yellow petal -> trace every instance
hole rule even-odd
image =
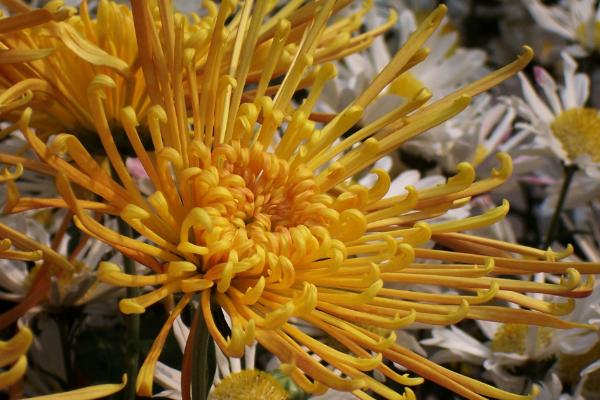
[[[55,49],[49,48],[47,49],[28,50],[20,49],[12,49],[0,51],[0,64],[21,63],[35,60],[46,57],[52,53]]]
[[[27,366],[27,361],[26,357],[22,355],[18,360],[11,368],[4,372],[0,373],[0,389],[6,388],[16,383],[24,374],[26,370]]]
[[[27,352],[32,340],[32,332],[26,327],[23,328],[7,342],[0,341],[0,366],[5,366],[18,360],[20,356]]]
[[[124,388],[127,382],[127,376],[125,373],[122,378],[122,383],[118,384],[105,384],[97,385],[65,392],[42,396],[38,396],[25,399],[23,400],[90,400],[103,398],[118,392]]]

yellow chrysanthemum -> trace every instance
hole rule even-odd
[[[62,7],[62,1],[49,1],[46,8],[62,16],[72,15],[62,22],[53,22],[30,28],[4,32],[0,27],[0,39],[6,56],[12,53],[14,59],[0,64],[0,114],[4,120],[17,120],[26,105],[36,110],[31,123],[40,136],[64,132],[77,135],[90,148],[100,145],[95,136],[95,122],[89,108],[87,88],[97,74],[104,74],[114,81],[116,90],[106,93],[105,106],[106,118],[119,145],[126,145],[127,141],[120,125],[119,111],[126,106],[132,106],[140,120],[146,120],[150,104],[157,101],[148,86],[152,87],[165,79],[165,70],[155,70],[156,75],[143,77],[144,61],[140,63],[134,29],[134,21],[129,7],[106,0],[99,1],[95,17],[90,16],[86,0],[82,2],[77,13],[75,9]],[[246,29],[245,18],[241,12],[234,13],[235,1],[224,2],[223,7],[231,10],[230,17],[218,33],[213,30],[217,16],[217,5],[211,1],[206,1],[206,14],[187,16],[169,11],[161,15],[155,0],[151,4],[149,24],[166,26],[167,38],[174,43],[163,47],[159,53],[144,55],[161,60],[165,66],[177,67],[187,83],[170,90],[188,92],[203,84],[212,66],[218,64],[223,75],[238,68],[247,68],[247,80],[258,84],[254,91],[245,94],[248,98],[276,90],[265,80],[260,81],[263,70],[269,70],[273,77],[281,76],[289,68],[307,26],[314,16],[315,4],[293,1],[275,12],[277,2],[267,1],[261,11],[265,16],[273,14],[261,27],[257,34],[251,58],[242,66],[226,61],[239,59],[242,43],[235,40],[237,29]],[[364,48],[370,44],[373,38],[393,24],[393,20],[386,26],[371,32],[355,34],[360,29],[361,16],[370,8],[368,4],[359,13],[341,18],[326,28],[319,39],[311,62],[317,64],[341,57]],[[14,12],[40,12],[15,0],[8,3]],[[336,12],[351,1],[344,0],[335,5]],[[209,46],[213,39],[219,41],[219,46]],[[175,43],[184,53],[175,53]],[[307,85],[313,80],[308,76],[303,85]],[[146,45],[157,38],[148,37]]]
[[[98,74],[86,89],[90,115],[111,168],[99,164],[76,136],[63,133],[47,145],[30,127],[32,109],[26,109],[18,125],[49,174],[55,175],[62,199],[13,199],[13,211],[45,206],[70,207],[76,224],[84,233],[104,241],[151,270],[149,275],[127,275],[116,264],[102,263],[98,279],[122,287],[159,287],[138,297],[121,300],[120,307],[124,313],[143,313],[146,308],[170,295],[180,296],[136,378],[139,395],[151,395],[154,368],[173,322],[196,293],[200,298],[199,315],[218,346],[229,356],[241,356],[245,346],[256,340],[283,362],[283,368],[305,392],[318,393],[331,388],[351,392],[360,399],[371,399],[370,392],[391,399],[413,399],[413,392],[398,393],[368,375],[373,369],[402,385],[413,386],[428,378],[466,398],[528,399],[532,396],[511,394],[446,369],[396,344],[394,332],[415,322],[446,326],[467,318],[562,328],[581,326],[556,318],[570,311],[573,302],[554,304],[525,296],[529,292],[577,298],[591,293],[591,279],[582,285],[580,273],[599,272],[599,264],[555,262],[564,255],[459,233],[489,225],[506,216],[508,203],[486,213],[457,221],[424,223],[503,183],[511,173],[511,159],[500,153],[500,167],[487,178],[476,181],[473,166],[463,162],[446,184],[422,190],[407,187],[407,194],[384,199],[391,181],[385,171],[373,170],[379,181],[369,189],[349,179],[411,138],[462,111],[473,95],[486,90],[523,68],[533,56],[528,48],[517,61],[438,101],[428,104],[431,95],[425,88],[405,104],[350,135],[368,104],[396,78],[426,57],[425,41],[437,28],[446,10],[442,5],[426,19],[366,91],[328,123],[319,126],[309,118],[325,81],[336,72],[330,63],[312,68],[327,34],[326,23],[341,2],[326,0],[306,3],[294,14],[283,13],[276,25],[264,20],[271,3],[247,1],[240,5],[225,1],[214,13],[212,32],[229,33],[208,36],[201,86],[188,66],[197,51],[181,38],[182,26],[162,1],[158,6],[160,28],[155,22],[155,10],[144,0],[133,0],[132,6],[140,63],[151,99],[147,114],[150,143],[144,142],[134,106],[118,109],[118,121],[155,190],[146,196],[129,174],[110,129],[108,95],[122,89],[108,74]],[[276,40],[257,47],[264,35],[295,23],[304,28],[288,33],[300,37],[282,82],[267,91],[283,53]],[[103,225],[88,212],[119,216],[141,236],[128,238]],[[328,333],[339,345],[334,349],[312,338],[289,321],[294,316]],[[566,275],[558,285],[502,277],[533,274],[541,271]],[[458,289],[460,294],[426,293],[410,290],[412,283]],[[297,107],[291,106],[292,95],[310,79],[309,96]],[[261,50],[270,55],[254,77],[251,65]],[[401,375],[382,360],[396,362],[423,378]],[[97,197],[79,199],[72,186],[83,187]],[[493,298],[514,303],[522,309],[488,304]],[[225,324],[224,311],[232,322],[230,336],[220,331]],[[448,250],[418,247],[431,239]],[[232,39],[232,53],[223,44],[225,36]],[[443,260],[444,264],[422,262],[418,259]]]
[[[27,359],[25,355],[32,341],[32,333],[28,328],[22,327],[9,341],[0,341],[0,390],[5,389],[14,384],[24,375],[27,367]]]
[[[46,7],[34,10],[22,9],[20,14],[6,18],[0,11],[0,35],[13,35],[17,32],[38,26],[51,21],[61,21],[68,17],[68,12],[60,9],[49,3]],[[45,57],[51,53],[51,49],[37,48],[12,48],[3,46],[0,50],[0,67],[14,63],[30,62]],[[11,93],[4,93],[0,94],[0,116],[9,113],[15,109],[23,106],[31,100],[32,94],[29,90],[12,99],[6,99]],[[0,139],[4,136],[4,131],[0,131]]]

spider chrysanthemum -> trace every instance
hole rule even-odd
[[[264,21],[269,1],[223,2],[214,16],[202,83],[185,67],[197,54],[182,38],[182,26],[162,1],[157,9],[146,1],[131,1],[140,62],[151,101],[143,121],[149,130],[150,142],[144,142],[137,127],[142,119],[130,105],[119,110],[118,119],[151,184],[151,191],[142,190],[128,171],[112,135],[105,97],[121,87],[108,75],[98,74],[86,90],[90,114],[110,166],[99,164],[75,135],[60,134],[46,144],[29,126],[33,111],[25,109],[19,125],[32,148],[56,179],[61,198],[33,204],[14,198],[13,210],[49,205],[67,207],[75,214],[75,223],[84,233],[107,242],[122,253],[149,268],[146,275],[126,275],[116,264],[102,263],[98,279],[119,286],[156,287],[139,297],[123,299],[119,306],[124,313],[142,313],[151,305],[173,295],[178,301],[154,343],[136,380],[139,395],[152,395],[153,371],[173,321],[196,294],[199,298],[198,316],[225,355],[241,357],[245,346],[257,341],[281,360],[283,369],[305,392],[320,393],[332,388],[369,400],[374,393],[387,399],[413,399],[413,391],[397,392],[371,376],[373,370],[408,388],[428,378],[466,398],[531,399],[531,395],[511,394],[449,370],[397,344],[395,331],[416,323],[451,325],[466,318],[563,328],[583,326],[557,318],[571,310],[573,301],[552,303],[526,296],[530,292],[574,298],[590,294],[592,280],[582,282],[580,274],[599,271],[599,264],[556,262],[563,254],[478,237],[460,232],[487,226],[503,218],[509,209],[507,202],[484,214],[447,222],[426,222],[503,183],[511,173],[511,159],[503,153],[498,156],[500,165],[489,177],[476,181],[473,166],[463,162],[447,183],[420,191],[408,186],[406,194],[385,198],[391,180],[383,170],[373,170],[378,182],[368,188],[354,182],[352,178],[411,138],[457,114],[467,106],[470,98],[521,70],[533,56],[528,48],[515,62],[431,104],[431,93],[425,88],[395,110],[351,133],[366,107],[398,76],[428,56],[423,44],[441,22],[446,9],[442,5],[425,20],[368,88],[329,122],[322,124],[309,118],[325,81],[336,73],[332,64],[315,66],[328,19],[341,2],[326,0],[305,3],[290,21],[299,27],[285,32],[285,37],[300,37],[282,81],[274,84],[274,66],[283,54],[278,40],[267,40],[263,49],[268,61],[253,80],[251,65],[262,37],[279,28]],[[97,215],[117,215],[138,233],[129,238],[101,224]],[[293,324],[300,320],[322,330],[337,342],[335,348],[316,340]],[[509,278],[543,271],[565,275],[559,283],[543,283]],[[411,290],[414,284],[456,289],[454,294]],[[293,94],[310,78],[311,86],[298,107],[292,103]],[[401,374],[384,360],[399,364],[420,377]],[[223,38],[234,37],[232,53],[224,54]],[[189,393],[189,380],[182,379],[182,393]],[[439,245],[434,248],[421,246],[432,239]],[[286,26],[285,6],[279,26]],[[507,301],[521,307],[502,307]]]
[[[78,136],[90,150],[100,145],[95,137],[95,123],[88,107],[87,88],[97,74],[107,75],[114,81],[117,89],[106,94],[105,105],[106,118],[122,151],[130,151],[119,118],[120,110],[126,106],[133,107],[139,118],[146,118],[150,106],[156,101],[145,83],[161,77],[143,77],[143,66],[139,61],[132,14],[128,6],[109,0],[100,0],[92,15],[86,0],[82,1],[78,9],[63,6],[63,1],[48,2],[44,9],[35,9],[18,1],[12,1],[7,4],[15,14],[12,19],[24,20],[27,13],[33,13],[40,23],[28,29],[34,23],[28,23],[21,29],[14,29],[9,23],[5,29],[0,28],[0,41],[6,61],[0,65],[0,114],[4,120],[16,121],[25,107],[31,107],[36,111],[31,122],[37,134],[46,137],[54,133],[67,132]],[[245,27],[241,14],[221,27],[222,31],[218,35],[213,31],[218,8],[212,1],[206,1],[203,15],[186,15],[169,10],[162,16],[156,6],[160,1],[152,0],[149,24],[160,25],[164,18],[172,19],[167,28],[170,40],[176,41],[185,54],[173,54],[174,46],[166,47],[156,57],[177,60],[180,73],[195,87],[202,84],[206,73],[217,57],[224,71],[238,68],[234,61],[241,50],[241,43],[235,41],[235,30]],[[248,69],[247,81],[257,83],[256,92],[259,96],[273,89],[268,87],[268,81],[259,81],[264,69],[270,70],[274,79],[282,75],[291,64],[305,28],[314,16],[314,5],[295,1],[278,10],[274,8],[278,2],[267,2],[263,11],[269,18],[262,27],[254,44],[252,57],[244,67]],[[372,39],[394,23],[395,15],[387,25],[369,32],[359,33],[361,16],[370,8],[368,3],[362,10],[339,19],[335,25],[328,26],[317,41],[313,63],[318,64],[339,58],[367,47]],[[338,2],[335,13],[351,1]],[[213,37],[218,39],[219,46],[209,46]],[[40,24],[53,18],[63,21]],[[311,76],[302,85],[311,84]],[[233,7],[228,2],[223,7]]]

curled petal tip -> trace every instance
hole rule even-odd
[[[32,108],[30,107],[28,107],[24,109],[21,115],[20,122],[26,126],[28,126],[31,118],[32,112]]]
[[[119,309],[125,314],[141,314],[145,312],[145,308],[134,301],[130,299],[122,299],[119,303]]]
[[[99,279],[101,278],[100,277],[106,274],[116,272],[121,272],[121,270],[116,264],[108,262],[101,262],[98,269],[97,274]]]
[[[148,110],[148,118],[151,119],[156,119],[160,122],[162,123],[166,123],[167,121],[167,116],[166,112],[162,106],[158,105],[153,105],[155,106],[151,106]]]
[[[137,120],[137,116],[135,111],[133,107],[129,106],[127,106],[123,108],[122,107],[120,116],[122,121],[127,121],[133,125],[134,126],[138,126],[139,124]]]
[[[92,91],[98,90],[104,88],[102,87],[114,88],[116,87],[116,83],[110,76],[102,74],[100,74],[95,76],[89,86],[89,90]]]
[[[535,54],[532,48],[528,45],[523,45],[522,48],[523,54],[522,52],[521,57],[523,57],[529,60],[530,61],[533,57]]]

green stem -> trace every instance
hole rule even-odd
[[[556,207],[555,208],[549,228],[547,232],[543,248],[546,249],[551,245],[555,237],[557,230],[559,226],[560,218],[564,205],[568,191],[574,175],[578,168],[574,165],[564,165],[564,177],[563,182]]]
[[[191,378],[192,394],[192,400],[206,400],[211,387],[215,368],[214,345],[200,309],[196,313],[196,321],[193,322],[197,324],[193,341],[191,366],[192,380]],[[211,353],[214,356],[210,357]]]
[[[128,380],[127,385],[124,391],[124,400],[136,400],[136,379],[138,372],[140,341],[140,314],[125,315],[126,339],[125,364]],[[132,237],[132,231],[130,226],[124,220],[118,219],[119,231],[123,236]],[[124,257],[124,269],[125,273],[132,275],[136,274],[136,270],[134,261],[128,257]],[[128,298],[136,297],[140,295],[139,288],[133,287],[128,287],[125,292]]]

